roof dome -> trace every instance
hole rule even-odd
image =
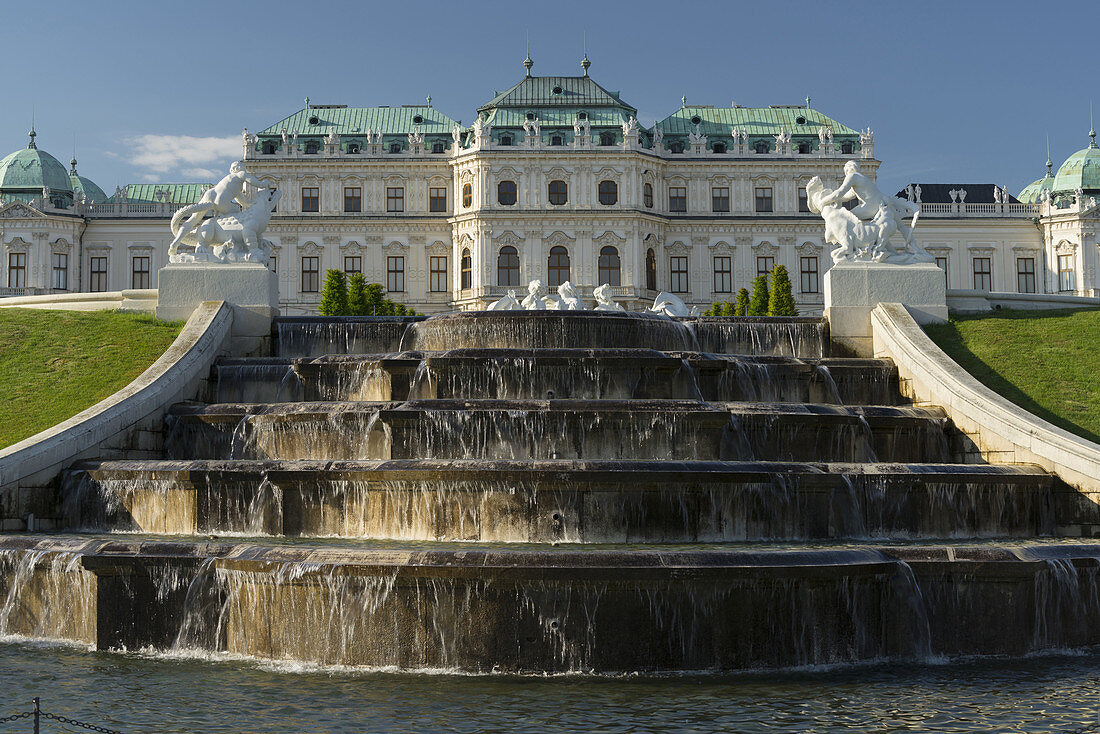
[[[1048,159],[1046,163],[1047,170],[1044,177],[1033,182],[1024,188],[1017,197],[1021,203],[1030,204],[1038,203],[1043,191],[1052,191],[1055,178],[1052,172],[1052,163],[1048,152]]]
[[[1079,151],[1068,157],[1058,170],[1052,187],[1054,192],[1071,192],[1079,188],[1086,191],[1093,190],[1100,190],[1100,150],[1095,141],[1095,131],[1090,131],[1091,142],[1088,147]]]
[[[76,168],[77,162],[74,155],[70,162],[71,166],[68,176],[71,183],[74,194],[78,192],[83,193],[88,203],[97,204],[108,202],[108,197],[100,187],[91,180],[78,174]]]
[[[73,185],[65,168],[59,161],[48,153],[37,149],[34,140],[36,133],[32,130],[30,134],[31,139],[28,147],[15,152],[0,160],[0,194],[7,195],[41,196],[43,187],[48,187],[55,192],[72,194]]]

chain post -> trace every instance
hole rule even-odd
[[[40,734],[40,701],[39,697],[34,697],[33,702],[34,734]]]

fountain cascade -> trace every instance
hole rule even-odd
[[[77,641],[102,648],[190,651],[385,669],[536,672],[716,671],[1035,652],[1100,643],[1099,547],[1053,537],[1073,505],[1073,491],[1036,466],[972,464],[974,453],[938,407],[906,405],[888,361],[831,357],[827,325],[819,319],[672,319],[644,314],[536,311],[464,313],[421,319],[279,319],[273,357],[221,360],[209,396],[171,408],[162,459],[84,461],[67,472],[59,498],[69,533],[0,537],[0,633]]]

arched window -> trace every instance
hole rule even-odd
[[[811,144],[808,142],[800,142],[798,145],[798,154],[811,154]]]
[[[765,141],[761,140],[756,142],[754,146],[755,153],[760,154],[767,154],[769,151],[769,144]]]
[[[562,146],[564,141],[563,140],[563,136],[559,135],[553,135],[550,139],[550,146]]]
[[[599,285],[607,284],[613,286],[620,286],[620,258],[617,249],[613,246],[606,246],[601,249],[598,262],[598,273]]]
[[[498,253],[498,265],[497,284],[501,286],[516,286],[520,284],[519,263],[518,253],[515,247],[511,246],[503,246]]]
[[[262,145],[262,150],[263,154],[268,155],[275,155],[277,148],[275,141],[267,141]]]
[[[652,248],[647,250],[645,261],[645,274],[646,288],[649,290],[657,290],[657,284],[656,261],[655,254]]]
[[[845,155],[852,155],[854,148],[852,142],[843,142],[841,145],[841,153]]]
[[[306,142],[305,147],[305,154],[319,154],[320,144],[316,141],[311,140]]]
[[[669,144],[668,148],[671,153],[678,154],[682,154],[684,151],[684,145],[682,141],[673,141]]]
[[[726,154],[727,150],[726,144],[721,142],[713,144],[713,152],[717,154]]]
[[[437,141],[432,144],[432,154],[441,154],[445,152],[445,145],[442,141]]]
[[[499,139],[499,144],[502,146],[511,146],[513,141],[511,135],[502,135]]]
[[[602,205],[613,205],[617,203],[617,186],[616,182],[609,180],[600,181],[598,192],[599,200]]]
[[[515,204],[517,200],[517,187],[514,181],[507,180],[498,182],[498,203],[502,205],[510,206]]]
[[[461,267],[460,271],[461,277],[461,289],[465,290],[472,287],[472,260],[470,250],[467,248],[462,251],[461,260]]]
[[[472,205],[472,185],[469,183],[463,185],[462,192],[462,205],[467,208]]]
[[[360,154],[360,144],[355,142],[350,142],[347,146],[347,154]]]
[[[561,180],[555,180],[548,183],[548,199],[550,204],[555,205],[564,205],[567,201],[568,193],[567,184]]]
[[[400,154],[402,151],[402,147],[400,142],[392,142],[389,147],[389,152],[392,154]]]
[[[648,208],[653,208],[653,187],[651,183],[645,183],[643,189],[643,195],[644,205]]]
[[[615,145],[615,136],[614,132],[604,132],[600,134],[600,146],[611,146]]]
[[[556,287],[569,280],[570,280],[570,263],[568,251],[564,246],[553,246],[550,251],[548,261],[548,271],[549,275],[548,282],[549,287]]]

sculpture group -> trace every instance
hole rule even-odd
[[[277,189],[268,187],[246,171],[242,162],[238,161],[231,165],[229,174],[203,194],[199,202],[180,208],[173,216],[170,224],[173,238],[168,251],[170,263],[200,262],[233,263],[239,262],[269,264],[272,244],[261,237],[282,194]]]
[[[853,261],[886,262],[893,264],[933,262],[934,258],[914,241],[913,232],[920,214],[920,207],[913,202],[881,192],[870,178],[861,173],[857,161],[848,161],[844,166],[845,178],[837,189],[828,191],[819,177],[813,177],[806,186],[809,210],[821,215],[825,222],[825,243],[836,246],[831,252],[832,262]],[[902,234],[903,246],[898,248],[889,240],[898,232]],[[858,204],[850,210],[843,207],[843,202],[857,199]]]
[[[486,310],[491,311],[538,311],[547,310],[570,311],[583,311],[587,310],[574,285],[567,281],[558,286],[556,293],[550,293],[548,288],[539,278],[528,283],[528,294],[523,300],[519,300],[515,290],[509,290],[504,297],[490,304]],[[646,309],[646,313],[671,317],[683,317],[699,315],[696,308],[689,308],[679,297],[663,291],[656,298],[653,307]],[[610,285],[604,283],[593,290],[593,296],[596,302],[593,311],[624,312],[624,307],[614,301]]]

